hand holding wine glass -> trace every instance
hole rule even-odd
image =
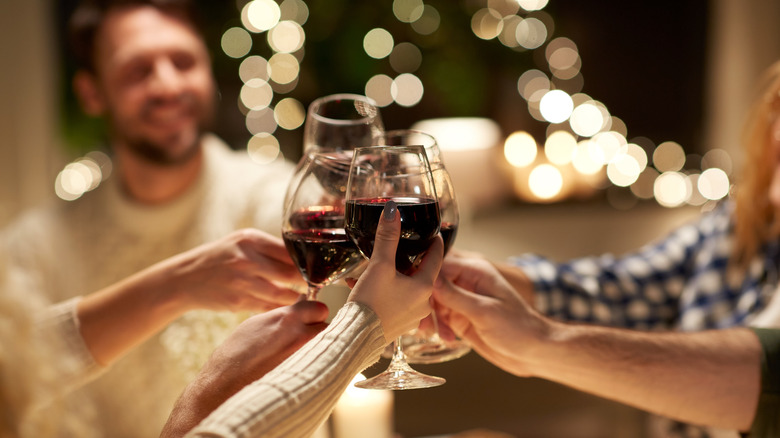
[[[444,242],[445,256],[453,244],[457,233],[459,222],[459,210],[451,177],[444,164],[442,153],[435,138],[430,134],[416,130],[400,129],[385,132],[374,137],[374,145],[394,146],[423,145],[430,164],[432,176],[438,199],[441,218],[440,232]],[[437,363],[456,359],[471,351],[471,346],[441,323],[434,308],[429,317],[416,329],[402,336],[402,344],[409,363]],[[447,333],[451,336],[443,337],[441,333]]]
[[[425,151],[422,146],[405,146],[401,147],[367,147],[354,149],[347,188],[345,216],[347,233],[366,258],[372,256],[379,221],[386,203],[392,201],[396,204],[401,223],[401,235],[395,254],[396,270],[405,275],[414,275],[424,255],[435,241],[439,241],[440,216],[437,196]],[[419,373],[407,365],[399,337],[395,344],[395,350],[388,370],[356,385],[363,388],[386,389],[410,389],[437,386],[445,383],[444,379]]]

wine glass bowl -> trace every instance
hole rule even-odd
[[[303,141],[304,153],[312,149],[322,152],[336,152],[370,145],[373,137],[383,132],[384,128],[378,107],[372,99],[361,95],[344,93],[325,96],[317,99],[310,104],[304,128],[304,137]]]
[[[307,298],[314,299],[321,288],[336,281],[361,264],[364,259],[353,242],[346,234],[344,226],[345,194],[349,171],[349,163],[342,155],[331,155],[324,153],[312,153],[304,163],[297,184],[289,190],[290,198],[285,207],[283,216],[282,237],[289,253],[308,285]]]
[[[440,229],[440,217],[438,201],[428,161],[423,146],[381,147],[360,147],[354,150],[347,188],[345,214],[346,232],[364,256],[371,257],[377,226],[386,202],[393,200],[396,204],[401,223],[401,234],[396,252],[396,270],[409,276],[415,271],[420,260],[438,236]],[[413,370],[406,362],[400,338],[395,343],[394,353],[387,370],[369,379],[356,383],[358,387],[376,389],[410,389],[437,386],[445,382],[443,378],[426,375]]]

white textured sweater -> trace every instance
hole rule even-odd
[[[276,235],[280,235],[283,196],[293,169],[292,164],[282,160],[266,165],[255,164],[244,151],[232,151],[215,136],[204,137],[204,167],[196,184],[174,202],[157,206],[140,205],[124,197],[116,177],[111,177],[95,190],[72,202],[61,201],[24,214],[0,234],[0,249],[7,259],[7,275],[0,292],[23,291],[42,306],[96,291],[157,262],[203,243],[214,240],[236,229],[252,226]],[[189,313],[115,363],[96,380],[81,390],[95,403],[95,409],[84,413],[86,423],[97,425],[101,437],[134,438],[157,437],[175,400],[216,346],[239,323],[240,315],[202,311]]]

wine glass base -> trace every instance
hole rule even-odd
[[[439,377],[427,375],[409,368],[404,370],[390,370],[386,371],[366,380],[360,381],[354,384],[355,387],[366,389],[382,389],[399,390],[418,389],[436,387],[446,383],[446,379]]]
[[[422,341],[424,342],[410,344],[404,346],[404,351],[408,363],[415,364],[431,364],[444,362],[460,358],[471,351],[471,346],[462,341],[443,342],[445,341],[435,342]]]

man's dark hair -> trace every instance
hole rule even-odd
[[[82,0],[72,13],[68,24],[68,33],[70,48],[78,68],[82,68],[94,73],[95,69],[94,57],[95,41],[100,27],[108,14],[111,10],[120,8],[146,5],[155,7],[163,12],[180,18],[191,24],[196,31],[202,36],[204,27],[190,0]]]

